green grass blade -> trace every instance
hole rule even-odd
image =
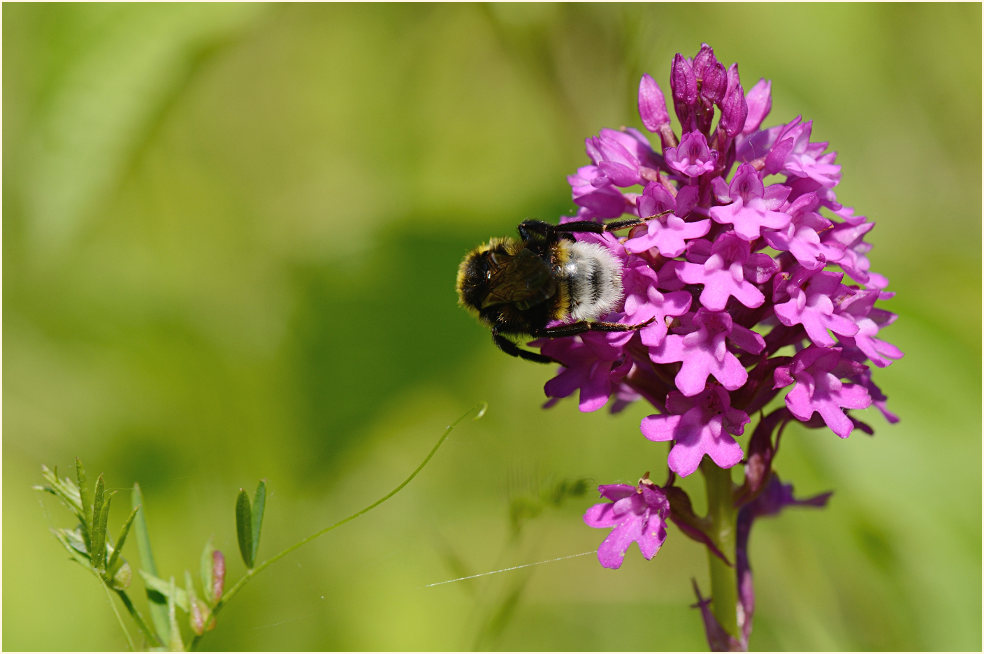
[[[147,523],[143,506],[143,497],[139,484],[134,483],[131,502],[135,513],[134,524],[142,575],[146,573],[156,576],[157,572],[156,564],[153,556]],[[150,618],[159,641],[164,642],[169,630],[167,611],[163,594],[158,591],[152,590],[148,585],[146,594],[148,599]]]
[[[238,543],[241,555],[247,568],[253,568],[254,563],[253,554],[250,499],[244,489],[241,489],[237,498],[236,509],[236,522]]]

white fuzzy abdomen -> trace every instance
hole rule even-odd
[[[563,266],[563,274],[568,283],[570,295],[569,302],[570,316],[576,321],[595,321],[602,315],[615,309],[622,298],[621,263],[609,250],[599,244],[583,242],[575,242],[568,246],[568,259]]]

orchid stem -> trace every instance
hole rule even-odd
[[[711,586],[711,610],[721,627],[734,637],[739,639],[737,611],[738,602],[737,587],[737,577],[734,563],[736,552],[736,525],[737,513],[733,501],[733,489],[730,469],[721,469],[710,461],[706,461],[700,466],[705,478],[707,494],[708,518],[711,522],[711,535],[717,547],[731,561],[730,565],[708,550]]]

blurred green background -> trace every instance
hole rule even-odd
[[[183,578],[210,536],[227,555],[231,580],[241,575],[232,522],[236,491],[265,477],[270,487],[261,559],[384,495],[415,466],[449,423],[482,400],[490,402],[484,420],[463,423],[425,471],[389,503],[289,556],[255,579],[227,609],[203,643],[207,649],[259,650],[684,650],[705,648],[689,578],[707,585],[705,553],[674,528],[658,558],[646,563],[634,547],[620,572],[602,569],[592,555],[430,588],[440,580],[591,551],[605,535],[580,523],[596,484],[662,475],[666,451],[638,433],[641,404],[619,415],[580,414],[571,400],[545,412],[542,387],[552,370],[502,356],[483,329],[457,307],[452,282],[461,255],[490,236],[510,234],[524,217],[555,219],[573,209],[565,176],[587,161],[582,140],[604,127],[639,126],[635,88],[646,71],[666,89],[672,54],[694,55],[706,40],[725,64],[738,61],[746,89],[762,76],[773,80],[772,125],[801,114],[815,121],[814,140],[829,140],[844,170],[838,198],[876,221],[872,267],[890,278],[898,321],[885,334],[907,357],[875,375],[902,421],[891,427],[872,409],[865,414],[878,433],[840,441],[830,432],[787,431],[777,469],[804,494],[835,490],[827,511],[797,510],[757,524],[750,545],[759,598],[751,647],[762,650],[979,650],[981,646],[981,58],[981,5],[521,5],[7,4],[3,11],[3,639],[8,650],[120,649],[127,646],[102,591],[84,569],[68,561],[47,529],[71,524],[65,510],[33,490],[42,463],[68,470],[76,456],[121,491],[140,481],[160,573]],[[589,477],[589,493],[554,504],[538,500],[560,483]],[[509,517],[518,502],[532,515],[517,529]]]

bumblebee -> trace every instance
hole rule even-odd
[[[555,225],[537,220],[527,220],[518,225],[519,240],[512,238],[495,238],[467,254],[458,269],[456,286],[460,304],[490,328],[494,343],[506,354],[541,363],[559,363],[548,356],[521,348],[508,337],[530,336],[534,338],[570,336],[590,331],[616,332],[634,330],[644,326],[597,321],[599,317],[615,309],[622,298],[621,262],[609,250],[598,244],[575,241],[573,233],[604,233],[644,223],[636,218],[604,224],[587,221],[576,221]],[[555,321],[573,320],[573,322],[548,328],[547,323]]]

